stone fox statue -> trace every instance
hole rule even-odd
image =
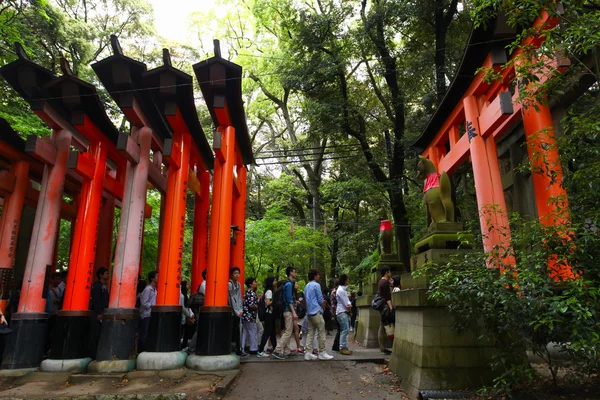
[[[423,156],[419,156],[419,160],[417,168],[417,178],[425,180],[424,189],[424,203],[426,204],[427,218],[427,226],[429,227],[432,222],[440,223],[441,222],[454,222],[454,206],[451,197],[451,184],[448,176],[445,171],[440,175],[431,161]]]
[[[378,217],[381,222],[380,225],[380,231],[378,244],[378,248],[379,254],[392,254],[393,250],[393,230],[391,222],[388,218],[386,212],[383,208],[378,211]]]

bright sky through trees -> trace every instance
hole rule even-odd
[[[189,28],[188,17],[194,12],[200,12],[207,13],[212,11],[218,16],[226,14],[227,6],[219,5],[217,0],[148,0],[154,10],[155,25],[158,35],[162,36],[170,40],[185,44],[190,43],[190,35],[194,35]],[[209,42],[203,39],[205,43],[212,43],[212,37]]]

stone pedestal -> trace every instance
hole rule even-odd
[[[428,228],[428,232],[426,236],[416,244],[414,248],[415,254],[419,254],[430,249],[444,249],[455,250],[459,248],[462,249],[471,249],[474,243],[474,235],[460,232],[464,229],[463,228],[461,223],[451,222],[437,223],[433,222]],[[411,262],[412,267],[413,262]]]
[[[402,384],[410,399],[418,399],[420,390],[460,390],[477,388],[492,382],[495,375],[488,365],[496,351],[491,340],[480,340],[470,330],[459,334],[452,328],[453,318],[445,305],[437,304],[428,299],[429,278],[424,275],[413,277],[412,273],[405,273],[401,279],[401,291],[392,295],[392,299],[396,312],[395,335],[389,367],[392,371],[402,378]],[[411,258],[411,271],[415,271],[427,263],[433,262],[439,265],[448,261],[449,255],[471,251],[440,248],[424,250]],[[446,235],[459,235],[449,233]]]
[[[369,348],[375,348],[379,347],[377,335],[380,323],[380,313],[371,308],[371,303],[378,290],[378,284],[381,278],[379,267],[382,265],[389,265],[392,269],[392,276],[397,275],[401,275],[404,271],[404,264],[396,260],[382,260],[373,270],[368,278],[367,284],[363,286],[363,295],[357,298],[356,304],[359,309],[357,320],[357,325],[355,328],[355,339],[363,346]],[[391,340],[386,340],[386,347],[391,348]]]

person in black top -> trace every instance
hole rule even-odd
[[[356,301],[357,297],[356,292],[351,292],[350,296],[351,306],[350,330],[352,333],[355,329],[355,323],[357,316],[358,308],[356,305]]]
[[[380,268],[381,278],[378,284],[378,294],[386,300],[386,304],[381,314],[382,318],[381,319],[379,328],[378,333],[378,340],[380,351],[385,354],[389,354],[391,352],[385,347],[386,341],[386,334],[384,326],[385,322],[383,317],[393,311],[393,307],[391,299],[391,291],[390,287],[391,269],[389,265],[385,265]]]
[[[109,287],[108,287],[110,275],[108,270],[101,266],[96,272],[97,280],[93,284],[91,290],[90,309],[92,312],[92,316],[90,324],[90,351],[92,358],[95,358],[99,339],[103,310],[108,308],[109,300]]]

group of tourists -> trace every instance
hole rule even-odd
[[[358,310],[356,303],[356,293],[348,293],[347,289],[349,282],[348,276],[343,274],[336,279],[332,289],[322,289],[319,271],[311,268],[308,273],[308,282],[303,292],[298,291],[297,270],[293,266],[286,269],[287,279],[278,282],[273,275],[265,279],[262,294],[258,295],[258,284],[254,277],[245,278],[245,291],[241,288],[239,267],[231,267],[228,285],[229,303],[232,310],[232,341],[235,345],[235,353],[241,357],[255,356],[261,358],[270,357],[281,360],[294,356],[304,356],[305,360],[329,360],[333,358],[325,349],[326,335],[332,330],[331,323],[338,327],[331,351],[347,356],[353,354],[348,345],[349,334],[355,329]],[[200,307],[204,305],[206,289],[206,269],[202,273],[203,282],[192,295],[188,296],[187,282],[182,282],[180,300],[182,308],[181,329],[182,349],[195,352],[197,320]],[[96,281],[92,284],[90,300],[90,356],[95,356],[99,338],[103,311],[108,307],[110,274],[106,268],[102,267],[96,271]],[[158,271],[153,271],[147,274],[147,281],[140,278],[138,286],[137,306],[140,314],[138,337],[138,352],[143,352],[146,348],[152,306],[156,305]],[[382,323],[377,334],[381,352],[389,352],[385,347],[386,336],[384,326],[389,323],[388,317],[394,313],[390,294],[400,286],[398,277],[391,277],[390,268],[385,266],[381,268],[382,277],[377,291],[385,300],[385,308],[382,312]],[[46,311],[49,315],[47,349],[50,347],[53,322],[61,306],[65,288],[66,274],[53,273],[50,277],[46,300]]]
[[[265,278],[263,295],[257,295],[257,280],[252,277],[245,279],[246,290],[243,297],[239,281],[240,269],[234,266],[230,271],[229,290],[229,303],[232,308],[232,335],[236,353],[241,357],[255,355],[260,358],[270,357],[282,360],[294,356],[304,356],[305,360],[329,360],[334,358],[326,352],[325,341],[328,330],[326,326],[326,318],[334,317],[338,327],[332,350],[342,355],[351,355],[352,351],[348,349],[348,337],[356,317],[356,295],[346,293],[349,280],[347,275],[341,275],[331,291],[321,289],[319,271],[315,268],[308,272],[308,283],[303,292],[298,292],[297,269],[289,266],[286,270],[287,279],[278,283],[273,275]],[[296,346],[292,347],[294,339]],[[277,335],[279,329],[282,334]]]

